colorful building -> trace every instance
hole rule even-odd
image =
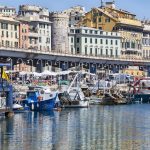
[[[78,26],[90,27],[92,28],[101,29],[105,31],[115,31],[120,33],[122,38],[121,42],[122,52],[122,56],[120,57],[126,58],[137,59],[141,59],[142,57],[142,35],[143,27],[141,21],[140,21],[136,19],[136,15],[124,10],[118,9],[115,6],[114,0],[113,2],[106,2],[106,4],[107,5],[96,8],[92,8],[91,11],[87,12],[80,22],[79,20]]]
[[[25,20],[20,20],[19,29],[19,36],[20,34],[19,38],[20,36],[19,41],[19,47],[24,49],[28,49],[29,47],[29,26],[28,22],[24,21]]]
[[[140,70],[138,66],[129,66],[129,67],[123,70],[122,69],[122,73],[123,73],[134,76],[135,77],[143,77],[147,76],[147,72],[146,72],[142,70]]]
[[[50,52],[51,50],[51,22],[49,20],[49,13],[48,9],[40,7],[41,6],[27,5],[21,5],[19,8],[19,13],[18,17],[26,22],[28,22],[29,26],[29,49],[33,49],[45,52]]]

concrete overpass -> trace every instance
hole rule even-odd
[[[72,63],[76,65],[82,63],[95,64],[114,65],[119,65],[138,66],[142,66],[149,67],[150,65],[150,60],[140,59],[126,59],[113,57],[95,56],[76,55],[59,53],[53,52],[54,51],[49,52],[45,52],[33,49],[24,49],[12,48],[0,47],[0,57],[5,58],[12,58],[13,62],[13,64],[15,64],[19,57],[20,58],[26,61],[29,59],[32,59],[33,61],[33,65],[37,67],[37,63],[35,63],[39,60],[41,60],[41,63],[43,67],[45,63],[43,62],[49,61],[53,62],[51,63],[53,66],[54,62],[60,61],[58,62],[61,62],[68,63],[68,67],[70,66],[69,64]]]

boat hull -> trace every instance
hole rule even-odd
[[[75,104],[76,103],[72,103],[70,102],[69,104],[65,104],[61,106],[64,108],[88,108],[89,106],[89,101],[83,100],[85,101],[79,101],[79,102]]]
[[[36,102],[32,102],[28,103],[28,105],[30,109],[30,110],[35,111],[46,111],[53,110],[55,108],[56,98],[55,96],[54,98],[48,100],[38,101]]]
[[[134,94],[132,101],[133,102],[137,102],[146,103],[150,103],[150,94]]]

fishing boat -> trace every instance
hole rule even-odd
[[[80,73],[78,72],[75,76],[73,80],[70,85],[71,86],[66,86],[66,88],[64,88],[64,85],[63,87],[64,91],[60,91],[59,94],[59,98],[61,106],[65,108],[82,108],[89,107],[89,99],[85,98],[85,96],[80,86],[79,77],[80,77]]]
[[[58,94],[57,92],[53,92],[48,88],[50,87],[42,87],[38,86],[40,87],[29,87],[29,91],[27,91],[26,105],[27,104],[29,106],[30,110],[35,111],[46,111],[53,110],[55,107],[58,101],[58,96],[57,98]]]
[[[141,78],[136,81],[135,82],[132,86],[133,87],[133,91],[132,91],[133,93],[131,99],[132,97],[132,102],[148,103],[150,103],[150,78],[146,78],[145,76],[145,78]]]

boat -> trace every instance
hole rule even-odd
[[[30,110],[35,111],[48,111],[52,110],[56,107],[58,100],[59,102],[58,98],[58,94],[57,90],[56,92],[51,91],[50,88],[45,86],[46,87],[38,86],[40,87],[35,86],[35,87],[33,86],[28,88],[30,89],[27,92],[27,97],[25,101],[27,101],[24,103],[28,105],[26,106],[29,106]]]
[[[69,86],[66,85],[66,87],[63,86],[63,90],[64,90],[63,92],[61,88],[61,91],[59,93],[59,97],[60,103],[63,108],[82,108],[89,107],[89,99],[86,98],[80,86],[79,78],[81,74],[80,73],[79,71],[75,76],[73,80]]]
[[[28,106],[24,106],[20,104],[14,103],[13,106],[13,112],[16,113],[21,113],[28,112],[30,110]]]
[[[135,102],[142,103],[150,103],[150,78],[146,77],[142,78],[141,78],[135,81],[133,85],[131,85],[132,89],[131,87],[132,90],[130,95],[133,103]]]

